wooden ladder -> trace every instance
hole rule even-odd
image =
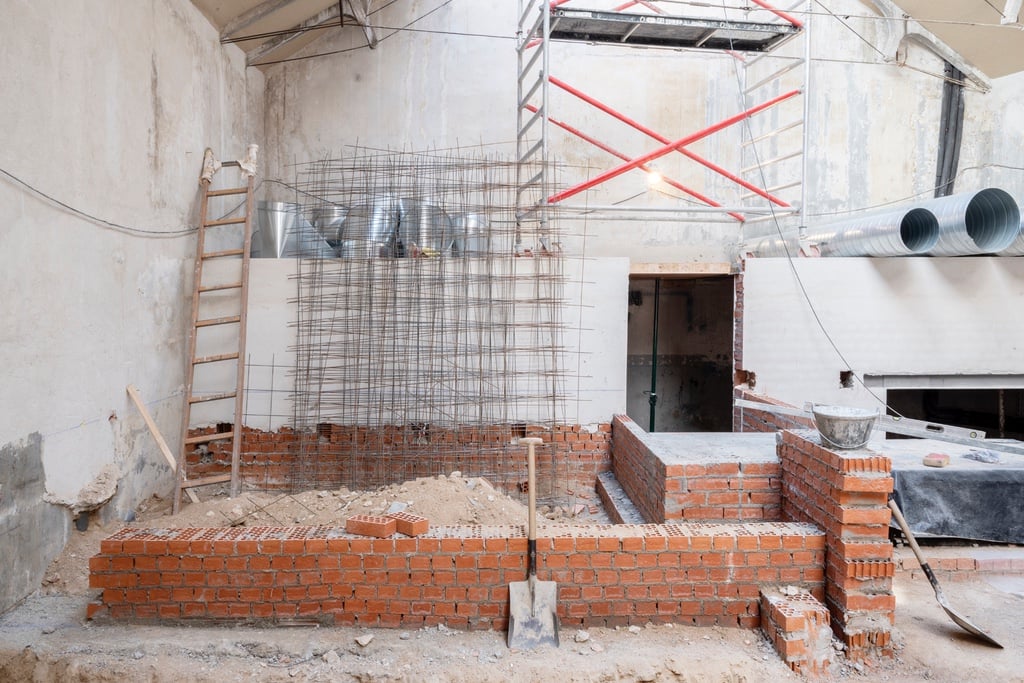
[[[250,145],[247,156],[243,161],[217,162],[210,149],[206,149],[200,183],[202,195],[194,272],[188,352],[188,367],[185,385],[180,450],[177,467],[178,478],[173,503],[173,512],[178,513],[184,491],[194,503],[199,500],[192,489],[201,486],[230,482],[232,496],[236,496],[240,488],[239,467],[243,425],[245,346],[253,210],[256,145]],[[231,473],[192,479],[187,476],[187,454],[198,444],[227,439],[232,441]],[[189,437],[193,405],[202,403],[233,400],[232,431]],[[216,391],[193,392],[197,367],[225,363],[236,363],[234,387],[218,387]],[[196,357],[201,331],[225,327],[237,329],[237,348],[217,349],[227,351]],[[238,281],[209,283],[204,280],[205,265],[213,260],[239,259],[241,263],[241,275]],[[233,227],[243,227],[239,248],[206,252],[207,230]],[[209,215],[209,198],[244,195],[244,215],[238,217],[211,219]],[[246,185],[225,189],[211,189],[214,175],[222,167],[238,167]],[[200,317],[211,294],[221,294],[220,307],[237,302],[237,309],[214,317]],[[233,302],[223,301],[223,294],[237,292]]]

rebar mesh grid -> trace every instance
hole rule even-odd
[[[458,468],[468,475],[509,478],[508,468],[496,465],[523,448],[511,446],[515,437],[565,424],[567,351],[563,345],[564,270],[551,228],[517,221],[515,209],[516,163],[482,154],[385,152],[359,149],[344,158],[326,159],[297,167],[296,196],[305,216],[348,213],[340,232],[325,234],[342,254],[342,258],[300,260],[296,277],[296,360],[293,402],[298,451],[290,482],[294,490],[342,486],[361,488],[391,484],[402,477],[446,474]],[[549,462],[545,488],[557,486],[557,466]]]

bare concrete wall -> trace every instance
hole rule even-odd
[[[44,501],[45,481],[42,459],[42,436],[34,432],[27,439],[0,447],[0,548],[0,574],[5,578],[0,583],[0,614],[37,588],[51,557],[60,551],[63,545],[63,537],[60,532],[67,532],[71,516],[66,508]]]
[[[33,2],[5,2],[0,27],[0,126],[6,132],[0,152],[1,169],[76,209],[131,229],[102,225],[41,198],[7,176],[0,176],[0,287],[4,292],[0,353],[4,366],[4,389],[0,396],[0,444],[5,457],[21,458],[28,442],[41,469],[24,485],[1,480],[5,493],[21,487],[37,508],[43,495],[73,507],[101,474],[112,476],[118,487],[102,515],[124,517],[142,497],[170,488],[171,474],[124,391],[127,384],[137,385],[172,447],[177,446],[194,236],[187,232],[197,219],[197,179],[203,151],[208,144],[228,159],[243,152],[245,142],[258,141],[262,90],[262,75],[246,71],[240,51],[219,46],[217,32],[187,0],[85,0]],[[37,542],[25,548],[9,536],[0,537],[0,557],[11,558],[26,577],[8,598],[29,590],[67,537],[67,516],[33,512]]]

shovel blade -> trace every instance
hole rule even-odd
[[[557,583],[552,581],[534,581],[513,582],[509,583],[510,599],[510,615],[507,642],[509,648],[531,650],[540,645],[559,646],[559,625],[557,613]],[[534,588],[531,592],[531,582]]]
[[[940,605],[950,618],[960,627],[990,645],[1002,649],[1002,645],[992,637],[958,613],[947,603],[943,595],[940,591],[936,591],[936,596]]]

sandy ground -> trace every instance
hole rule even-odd
[[[87,585],[87,558],[98,551],[99,541],[117,529],[94,526],[74,534],[62,556],[53,563],[39,592],[0,618],[0,681],[362,681],[474,681],[682,681],[690,683],[745,683],[801,679],[784,665],[758,630],[656,626],[564,632],[561,647],[528,652],[508,650],[503,632],[455,632],[442,627],[412,631],[311,627],[254,628],[248,627],[145,626],[86,622],[85,606],[94,593]],[[1024,681],[1024,578],[998,577],[942,584],[948,601],[962,614],[1005,644],[1003,651],[980,644],[958,629],[938,606],[928,582],[902,571],[897,576],[896,658],[868,665],[846,663],[839,651],[825,681]],[[208,526],[286,524],[342,524],[347,514],[382,512],[397,504],[438,524],[523,522],[525,507],[495,491],[485,481],[457,476],[410,482],[371,492],[310,492],[295,496],[247,494],[235,499],[219,497],[169,517],[166,502],[155,500],[139,509],[136,524],[146,526]],[[549,518],[603,523],[607,519],[586,497],[545,513]]]

